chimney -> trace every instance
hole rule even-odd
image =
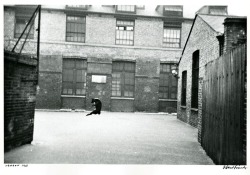
[[[245,44],[247,39],[247,33],[246,24],[247,20],[246,17],[236,17],[234,18],[226,18],[224,21],[224,37],[225,35],[224,42],[224,53],[225,53],[240,45]]]

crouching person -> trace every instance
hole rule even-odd
[[[86,115],[86,116],[94,114],[101,114],[102,102],[97,98],[93,98],[95,99],[91,99],[93,100],[90,102],[94,104],[91,106],[95,106],[96,109],[94,110],[90,113]]]

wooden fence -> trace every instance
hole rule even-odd
[[[208,156],[210,156],[216,164],[238,165],[242,165],[246,164],[246,46],[242,45],[228,53],[211,62],[206,65],[206,70],[202,90],[202,122],[201,143]]]

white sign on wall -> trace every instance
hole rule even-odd
[[[106,76],[102,75],[92,75],[92,83],[106,83]]]

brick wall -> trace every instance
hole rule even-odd
[[[158,19],[139,18],[135,20],[135,45],[138,46],[157,47],[161,47],[163,38],[162,36],[163,32],[163,21]]]
[[[156,18],[143,18],[139,17],[135,19],[135,25],[134,46],[120,46],[115,44],[116,17],[112,15],[87,14],[86,19],[86,43],[65,42],[66,28],[66,13],[59,11],[42,10],[41,21],[41,40],[40,51],[42,56],[40,60],[39,85],[39,91],[37,101],[37,108],[42,108],[57,109],[66,107],[70,105],[89,110],[90,106],[90,101],[94,96],[104,100],[104,110],[110,110],[116,100],[111,98],[111,71],[112,61],[117,60],[132,61],[136,62],[136,67],[135,98],[133,102],[135,106],[132,110],[147,111],[158,111],[159,68],[160,62],[169,63],[177,63],[181,53],[181,48],[162,48],[163,32],[163,21]],[[86,58],[88,62],[87,83],[87,90],[86,97],[77,100],[74,104],[71,97],[61,97],[62,77],[62,57],[77,57]],[[107,84],[95,84],[91,83],[91,76],[94,74],[103,74],[107,75]],[[8,25],[6,29],[14,31],[14,25],[9,25],[14,23],[14,14],[13,10],[9,9],[6,16],[6,25]],[[187,36],[192,23],[186,22],[182,26],[183,32],[181,36],[182,46]],[[35,52],[36,40],[28,40],[27,45],[22,52],[26,53]],[[11,34],[7,32],[10,38],[9,48],[13,47],[16,41]],[[127,105],[128,109],[132,109],[130,105],[131,99],[121,102]],[[108,59],[110,63],[102,63]],[[171,102],[172,108],[176,102]],[[98,93],[100,88],[103,94]],[[143,100],[145,104],[141,104]],[[119,108],[116,105],[115,109]],[[162,105],[170,103],[163,103]]]
[[[115,38],[112,36],[115,36],[116,28],[116,21],[114,17],[113,16],[103,15],[97,15],[91,14],[93,15],[88,15],[86,18],[86,43],[97,44],[108,44],[112,45],[115,44]]]
[[[205,71],[205,64],[210,61],[219,57],[219,43],[216,37],[216,32],[209,26],[198,16],[197,16],[192,32],[190,36],[179,66],[179,74],[180,76],[178,80],[178,88],[177,117],[181,120],[199,129],[199,135],[201,130],[201,111],[202,103],[201,105],[202,99],[202,79],[204,75]],[[200,50],[199,69],[199,78],[198,103],[199,101],[198,109],[191,109],[191,98],[192,76],[192,55],[196,50]],[[181,76],[183,71],[187,71],[187,87],[186,106],[181,108],[181,90],[182,78]]]
[[[32,58],[31,56],[27,56],[15,54],[9,52],[5,52],[4,55],[4,152],[14,148],[27,143],[31,143],[33,139],[34,115],[36,96],[37,73],[36,72],[37,63],[36,59]]]
[[[40,40],[43,41],[51,41],[49,42],[58,41],[65,41],[66,35],[66,14],[62,12],[54,12],[42,10],[41,17],[41,31]]]
[[[224,24],[224,38],[225,36],[224,43],[224,53],[225,53],[231,50],[241,44],[247,43],[246,42],[246,32],[247,34],[246,25],[246,18],[226,18]]]

